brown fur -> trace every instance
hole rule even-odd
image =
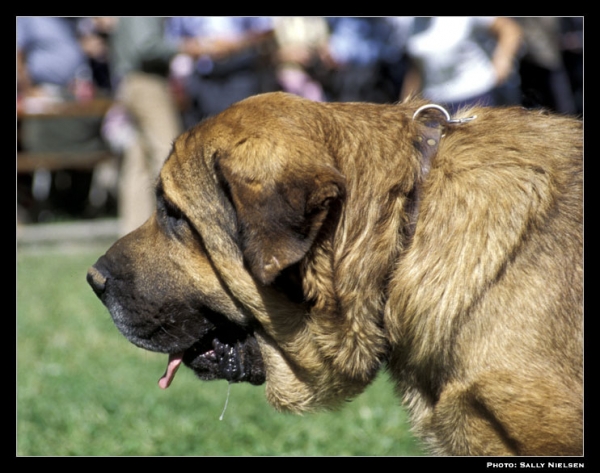
[[[266,395],[277,409],[299,411],[335,406],[361,392],[386,363],[416,427],[434,453],[466,455],[577,455],[582,453],[582,135],[580,121],[518,109],[472,109],[461,114],[478,116],[472,122],[446,126],[429,170],[418,142],[432,115],[427,112],[412,120],[420,101],[394,105],[316,103],[280,93],[250,97],[180,136],[160,174],[159,187],[170,203],[186,215],[187,226],[170,234],[158,213],[143,226],[116,244],[107,254],[113,274],[120,270],[152,304],[167,294],[177,301],[202,299],[202,303],[240,325],[254,324],[266,373]],[[136,303],[119,301],[118,309],[110,309],[118,325],[133,314]],[[301,291],[303,301],[294,300],[290,288]],[[92,269],[90,279],[107,281]]]

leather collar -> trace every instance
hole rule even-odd
[[[437,154],[440,142],[449,126],[465,123],[471,121],[476,118],[476,115],[470,117],[458,119],[452,119],[449,114],[443,107],[433,104],[427,104],[417,109],[413,115],[413,120],[417,128],[417,134],[414,144],[420,156],[420,172],[417,177],[414,188],[409,195],[407,207],[408,223],[406,230],[406,235],[410,240],[413,236],[415,231],[418,218],[421,199],[422,185],[429,173],[433,162]]]

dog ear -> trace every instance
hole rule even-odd
[[[270,284],[283,269],[301,260],[311,247],[331,212],[339,203],[345,192],[345,178],[336,170],[325,165],[320,168],[288,173],[288,178],[283,180],[271,179],[242,178],[239,172],[234,172],[226,163],[218,166],[220,178],[225,180],[224,184],[237,212],[240,243],[247,265],[254,276],[265,285]]]

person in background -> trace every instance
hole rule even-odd
[[[17,80],[18,92],[29,96],[50,93],[65,94],[79,71],[87,67],[86,57],[78,42],[76,31],[77,24],[75,18],[53,17],[17,17]]]
[[[173,72],[184,85],[188,104],[183,112],[185,126],[190,127],[207,117],[218,113],[234,103],[245,98],[274,88],[274,79],[267,76],[273,72],[268,68],[264,67],[263,62],[269,55],[273,46],[273,26],[271,17],[172,17],[167,22],[167,36],[173,41],[183,41],[195,43],[203,52],[197,58],[181,56],[177,58]]]
[[[568,74],[573,94],[573,98],[576,115],[583,117],[583,32],[583,17],[560,17],[561,29],[561,47],[563,60]]]
[[[316,101],[322,101],[327,100],[322,86],[317,78],[320,72],[330,61],[328,53],[328,41],[329,33],[327,21],[322,17],[276,17],[273,19],[275,36],[277,45],[276,58],[276,72],[277,80],[283,91],[291,93]]]
[[[19,121],[18,142],[19,150],[30,153],[88,152],[106,150],[106,145],[100,136],[101,117],[56,117],[51,119],[34,116],[67,101],[87,101],[93,97],[93,86],[88,58],[81,47],[77,32],[78,18],[32,16],[28,17],[17,17],[17,110],[28,114],[27,119]],[[55,171],[39,168],[31,175],[22,173],[18,177],[19,195],[30,203],[21,212],[22,220],[40,222],[55,219],[57,210],[78,216],[86,210],[86,198],[92,174],[88,171],[63,169]]]
[[[411,32],[407,40],[406,51],[411,63],[404,80],[401,93],[401,99],[417,94],[447,107],[453,112],[463,106],[476,104],[497,105],[494,90],[507,80],[513,71],[517,54],[521,45],[521,29],[515,21],[502,17],[415,17],[412,23]],[[491,35],[496,41],[490,57],[485,48],[486,35]]]
[[[107,120],[122,121],[124,110],[132,122],[135,132],[133,138],[124,144],[124,158],[119,183],[119,212],[122,235],[128,233],[143,223],[152,214],[155,204],[153,184],[163,163],[170,151],[173,141],[183,130],[180,113],[173,99],[168,81],[171,60],[178,54],[186,54],[197,58],[203,52],[197,42],[182,39],[172,40],[165,36],[165,18],[153,17],[121,17],[115,20],[109,43],[110,70],[118,108],[110,111]],[[118,130],[122,126],[112,127],[107,122],[105,130]]]
[[[108,53],[108,39],[117,18],[111,17],[84,17],[79,20],[77,26],[80,45],[87,56],[90,65],[93,81],[99,95],[104,96],[109,96],[112,91],[112,86],[110,78],[110,73]]]
[[[523,103],[524,107],[543,107],[561,113],[571,114],[575,113],[575,105],[570,80],[563,61],[561,39],[561,20],[557,17],[520,17],[515,19],[522,28],[524,39],[524,53],[521,58],[519,65]]]
[[[331,31],[328,47],[334,69],[329,85],[331,100],[338,101],[358,101],[382,103],[389,103],[397,100],[399,92],[398,79],[402,74],[402,42],[397,39],[397,31],[388,18],[366,17],[326,17]]]
[[[88,59],[80,45],[77,34],[77,19],[60,17],[17,17],[17,91],[18,106],[30,113],[41,112],[49,104],[75,99],[75,85],[80,78],[91,76]],[[72,151],[84,149],[95,149],[101,145],[91,138],[90,124],[80,120],[70,120],[68,127],[60,120],[31,119],[24,122],[21,132],[22,144],[27,151]]]

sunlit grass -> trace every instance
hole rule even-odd
[[[223,420],[219,420],[227,398],[228,384],[223,381],[204,383],[197,380],[189,370],[181,369],[171,388],[165,391],[158,389],[157,382],[166,365],[166,356],[147,352],[133,346],[118,333],[105,309],[84,281],[87,268],[99,255],[98,251],[73,254],[43,253],[27,254],[19,253],[17,257],[17,455],[24,456],[209,455],[330,456],[349,455],[420,455],[418,445],[408,431],[407,418],[392,391],[391,383],[383,375],[363,394],[340,411],[298,416],[276,413],[265,401],[262,387],[233,384]]]

